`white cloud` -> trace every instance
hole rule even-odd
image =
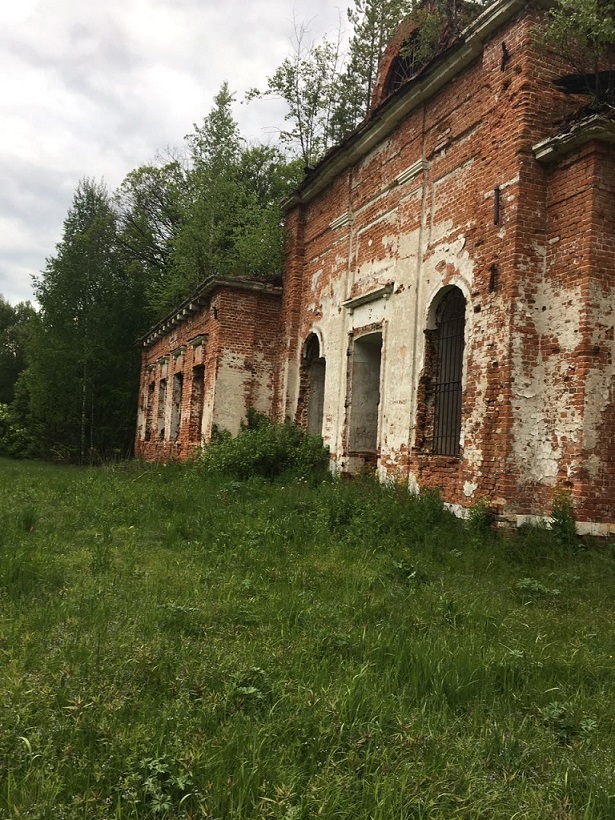
[[[0,293],[13,302],[32,297],[31,276],[39,273],[60,237],[64,219],[78,181],[83,177],[102,178],[114,189],[131,169],[152,160],[158,151],[181,143],[185,134],[209,112],[214,96],[225,79],[238,96],[236,115],[245,137],[267,141],[281,122],[285,111],[279,102],[268,100],[240,105],[242,94],[254,85],[262,87],[289,50],[293,18],[311,22],[311,32],[315,40],[337,26],[341,11],[323,0],[297,0],[294,8],[279,0],[255,3],[234,0],[110,0],[6,0],[0,7],[0,112],[0,179]]]

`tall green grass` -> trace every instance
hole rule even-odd
[[[94,470],[0,461],[0,818],[377,818],[611,818],[615,816],[613,551],[608,544],[591,549],[568,544],[539,528],[513,536],[494,536],[478,512],[467,526],[447,514],[436,495],[413,498],[405,491],[368,482],[240,481],[193,467],[126,465]]]

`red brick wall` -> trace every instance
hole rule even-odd
[[[536,161],[532,148],[537,142],[558,132],[563,117],[579,106],[579,100],[556,91],[550,81],[565,70],[560,60],[535,49],[533,31],[537,18],[533,11],[509,22],[491,36],[480,56],[432,97],[425,99],[379,144],[340,173],[322,191],[289,210],[285,303],[284,347],[287,360],[286,414],[304,419],[306,391],[298,389],[302,344],[313,330],[321,335],[327,367],[323,434],[342,470],[348,461],[347,424],[353,397],[347,394],[352,339],[372,325],[383,332],[379,472],[441,489],[446,501],[466,507],[486,497],[501,514],[547,514],[555,488],[572,489],[580,519],[615,521],[607,487],[613,478],[613,457],[605,458],[604,442],[613,442],[614,420],[610,397],[598,413],[583,384],[597,378],[596,362],[611,357],[613,237],[613,149],[580,148],[552,167]],[[449,284],[459,287],[467,298],[461,458],[428,455],[421,436],[421,380],[424,373],[424,334],[437,293]],[[350,310],[343,303],[374,292],[390,282],[395,287],[388,300],[374,298],[373,305]],[[587,440],[586,423],[592,412],[602,432]],[[398,175],[418,163],[414,179],[397,184]],[[499,224],[494,224],[495,187],[500,195]],[[591,482],[585,476],[589,455],[594,457]],[[505,41],[509,59],[502,69],[502,45]],[[612,391],[602,379],[602,392]]]
[[[193,392],[194,365],[204,365],[204,402],[202,424],[202,436],[209,441],[213,424],[236,433],[248,407],[253,407],[260,412],[271,414],[276,375],[275,353],[279,337],[280,294],[227,286],[219,286],[209,294],[200,309],[143,350],[140,395],[140,408],[135,448],[135,455],[150,460],[183,458],[201,445],[200,435],[195,437],[195,425],[191,413],[191,399]],[[158,400],[161,379],[166,376],[167,382],[167,416],[169,420],[172,394],[173,374],[183,374],[180,433],[174,441],[169,438],[169,421],[163,439],[156,436]],[[152,434],[149,442],[145,439],[149,385],[155,383]],[[207,338],[195,346],[190,342],[202,336]],[[173,356],[173,351],[183,350],[179,356]],[[166,364],[160,360],[168,357]]]

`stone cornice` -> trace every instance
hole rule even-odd
[[[137,345],[145,348],[149,347],[175,327],[179,325],[201,310],[208,302],[212,293],[217,290],[227,288],[245,291],[254,291],[281,296],[282,290],[281,286],[266,281],[237,278],[227,278],[213,275],[209,277],[200,284],[190,297],[168,314],[155,325],[143,336],[137,340]]]
[[[611,120],[599,115],[593,115],[572,126],[569,130],[538,142],[532,149],[537,160],[544,163],[554,162],[578,148],[593,140],[610,143],[615,143],[615,121]]]
[[[494,32],[528,5],[527,0],[499,0],[490,6],[462,32],[458,42],[437,58],[431,66],[410,80],[380,105],[366,121],[342,143],[327,154],[294,193],[282,204],[286,211],[299,204],[309,202],[330,184],[338,175],[361,159],[393,132],[400,122],[425,101],[433,96],[481,54],[484,46]]]
[[[394,287],[394,282],[389,282],[372,291],[342,302],[342,306],[346,308],[351,314],[359,306],[381,299],[388,299],[392,292]]]

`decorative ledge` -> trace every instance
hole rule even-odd
[[[420,174],[427,170],[428,165],[426,161],[422,159],[420,159],[407,168],[395,178],[395,183],[398,185],[402,185],[413,179]]]
[[[137,344],[147,348],[164,336],[175,327],[189,319],[195,313],[202,310],[204,305],[208,310],[211,299],[216,290],[223,288],[242,291],[259,292],[281,297],[282,289],[280,285],[268,280],[248,279],[233,277],[227,278],[214,275],[210,276],[201,283],[192,295],[162,319],[137,341]]]
[[[329,225],[329,229],[334,230],[351,225],[353,221],[353,217],[351,212],[347,212],[334,219]]]
[[[537,160],[546,163],[554,162],[574,150],[593,140],[597,140],[610,143],[615,143],[615,121],[606,118],[599,115],[594,115],[576,124],[568,131],[546,139],[534,145],[532,149]]]
[[[190,338],[189,343],[193,349],[199,346],[207,344],[208,340],[208,334],[201,334],[191,339]]]
[[[394,282],[390,282],[374,290],[360,296],[342,302],[342,306],[346,308],[351,314],[359,306],[381,299],[388,299],[392,292],[394,287]]]
[[[184,345],[173,350],[171,354],[175,360],[176,359],[177,359],[184,354],[186,350],[186,346]]]

